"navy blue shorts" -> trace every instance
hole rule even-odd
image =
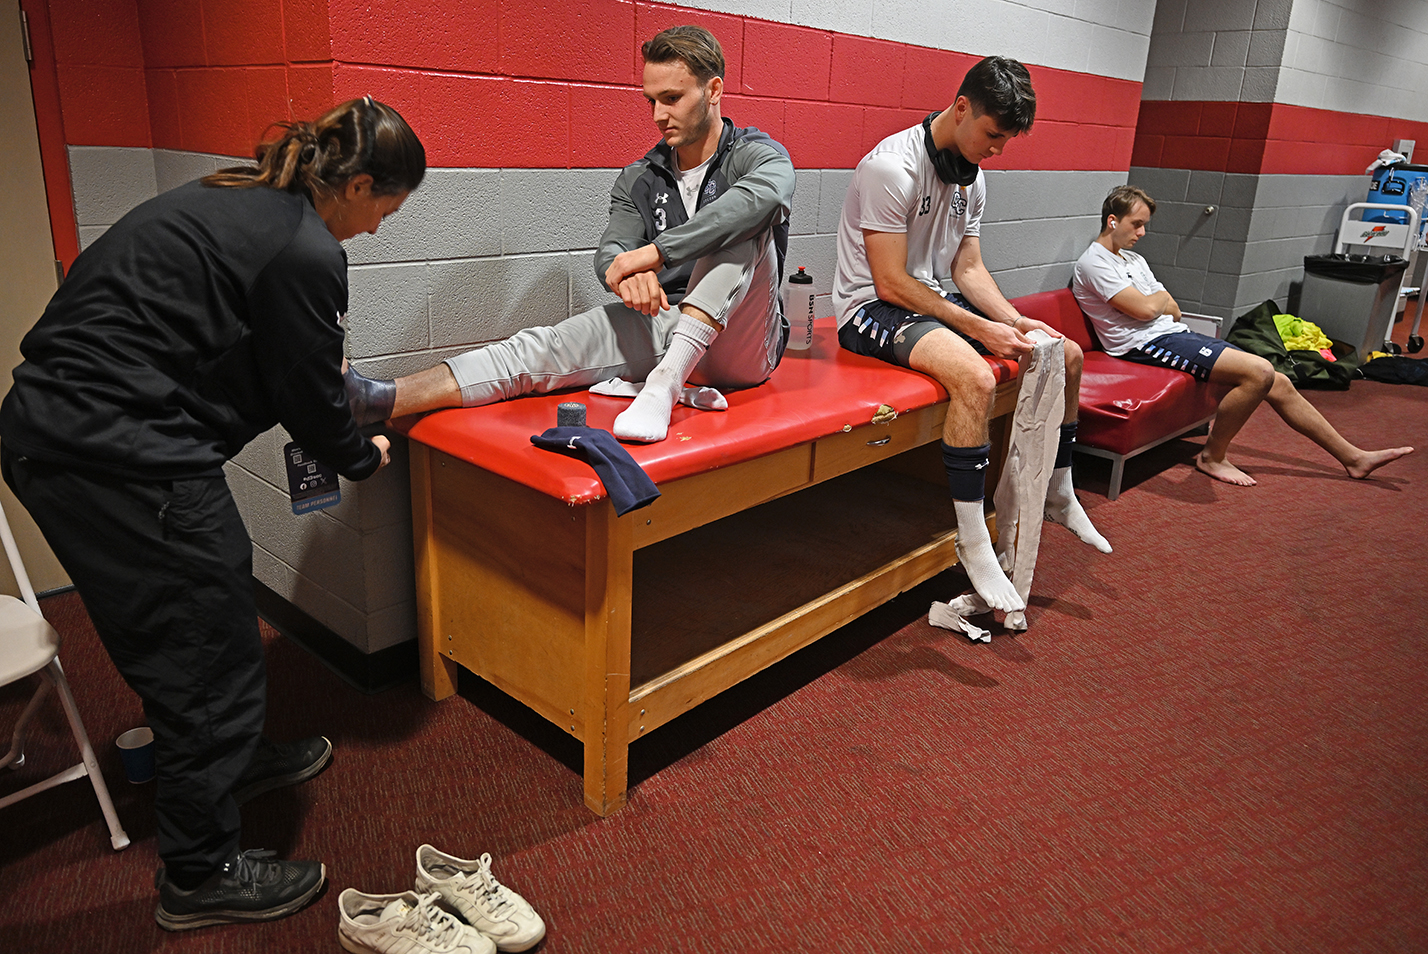
[[[1243,350],[1225,340],[1206,336],[1193,332],[1173,332],[1156,338],[1137,349],[1118,356],[1134,363],[1166,367],[1185,372],[1202,381],[1207,380],[1221,352],[1227,348],[1238,350]]]
[[[930,331],[946,328],[969,343],[979,355],[990,356],[991,352],[979,341],[939,321],[876,298],[858,309],[850,320],[839,329],[839,342],[842,347],[855,353],[872,357],[903,367],[910,367],[908,360],[915,344]],[[988,317],[958,293],[944,293],[943,298],[980,317]]]

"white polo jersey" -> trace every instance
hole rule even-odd
[[[1191,330],[1168,314],[1147,321],[1138,320],[1116,309],[1109,300],[1131,286],[1146,297],[1165,290],[1165,286],[1157,280],[1144,258],[1128,249],[1123,249],[1118,256],[1097,242],[1092,242],[1075,265],[1072,287],[1078,303],[1090,318],[1102,345],[1110,355],[1123,355],[1162,335]]]
[[[980,170],[972,185],[964,187],[941,182],[926,152],[921,124],[883,139],[858,165],[844,198],[837,240],[837,265],[832,297],[839,328],[852,318],[858,308],[877,298],[862,230],[907,234],[907,269],[908,274],[940,294],[951,277],[952,260],[965,236],[978,236],[985,202],[985,177]]]

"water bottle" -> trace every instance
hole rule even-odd
[[[790,324],[790,335],[787,346],[788,351],[810,349],[813,338],[814,304],[813,278],[801,266],[796,273],[787,278],[784,292],[783,307],[784,314]]]

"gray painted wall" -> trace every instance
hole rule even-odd
[[[568,170],[431,169],[424,184],[374,236],[362,235],[348,243],[350,291],[347,350],[356,365],[369,374],[392,376],[428,367],[451,354],[501,339],[524,327],[552,322],[608,299],[591,270],[593,248],[603,228],[614,169]],[[367,653],[415,638],[415,617],[408,474],[404,441],[394,441],[394,464],[364,483],[340,482],[344,501],[333,509],[296,517],[291,513],[280,451],[290,437],[278,427],[252,443],[226,467],[228,479],[253,539],[255,577]],[[1100,200],[1125,175],[1105,172],[996,171],[988,173],[989,209],[982,232],[983,254],[1008,297],[1061,287],[1068,284],[1073,263],[1094,235]],[[86,245],[136,203],[237,160],[168,150],[74,147],[70,150],[77,214]],[[799,171],[787,265],[807,268],[814,278],[822,315],[830,314],[837,223],[851,170]]]
[[[1419,0],[1159,0],[1156,6],[1141,99],[1275,102],[1354,113],[1371,103],[1373,113],[1419,120],[1428,114],[1428,102],[1421,94],[1428,76],[1423,40],[1428,34],[1428,5]],[[1344,205],[1367,198],[1368,176],[1249,175],[1132,167],[1128,180],[1146,189],[1160,204],[1150,232],[1137,246],[1184,309],[1230,318],[1269,298],[1293,310],[1302,281],[1304,256],[1331,251]],[[1204,215],[1205,206],[1216,206],[1215,214]]]
[[[1183,309],[1232,319],[1268,298],[1292,308],[1303,279],[1303,256],[1331,251],[1345,205],[1367,199],[1369,176],[1242,175],[1174,169],[1131,167],[1128,181],[1146,190],[1157,201],[1157,212],[1145,237],[1136,246]],[[1207,205],[1216,208],[1212,215],[1205,215]]]

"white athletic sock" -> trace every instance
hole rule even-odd
[[[1026,605],[998,563],[986,526],[982,500],[967,501],[953,500],[957,520],[957,535],[956,548],[960,563],[968,575],[977,594],[991,607],[1005,612],[1024,609]]]
[[[1103,553],[1112,553],[1112,546],[1095,528],[1075,495],[1072,480],[1071,466],[1054,469],[1049,484],[1044,514],[1046,518],[1066,527],[1081,540]]]
[[[719,333],[716,329],[686,314],[681,314],[665,356],[647,378],[644,386],[629,408],[616,417],[613,427],[613,434],[622,441],[655,442],[666,438],[673,405],[679,400],[685,381]]]

